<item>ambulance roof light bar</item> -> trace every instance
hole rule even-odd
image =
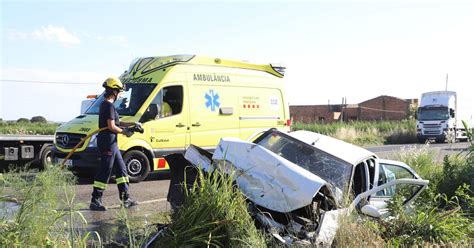
[[[285,73],[286,67],[280,64],[272,63],[270,65],[274,71],[275,71],[283,76],[285,75]]]

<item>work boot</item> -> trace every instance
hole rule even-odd
[[[92,198],[91,201],[90,206],[90,210],[95,211],[106,211],[106,210],[105,206],[103,206],[101,198]]]
[[[138,205],[138,202],[134,200],[133,200],[130,198],[126,198],[126,199],[122,201],[123,207],[126,208],[130,208],[130,207]]]

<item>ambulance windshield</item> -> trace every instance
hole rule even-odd
[[[136,114],[136,113],[143,104],[153,90],[156,86],[156,84],[149,84],[131,83],[126,85],[126,91],[120,93],[117,99],[114,103],[114,105],[119,115],[132,116]],[[100,96],[87,111],[86,114],[99,114],[100,106],[103,101],[104,101],[105,97],[103,92]]]

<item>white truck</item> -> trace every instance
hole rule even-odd
[[[423,143],[427,140],[436,140],[436,142],[440,142],[460,140],[467,140],[466,130],[464,128],[458,115],[459,115],[457,107],[457,94],[453,91],[435,91],[431,92],[427,92],[422,94],[417,114],[417,137],[419,142]]]

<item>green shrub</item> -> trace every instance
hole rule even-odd
[[[430,144],[426,144],[420,147],[415,145],[413,146],[405,146],[401,148],[399,152],[395,155],[395,159],[403,162],[407,164],[417,172],[422,178],[426,179],[431,180],[435,178],[442,170],[441,164],[435,162],[434,157],[434,152],[430,148]],[[430,185],[433,183],[430,180]]]
[[[47,123],[47,121],[45,117],[41,116],[35,116],[33,117],[32,117],[30,121],[32,122],[30,123]]]
[[[404,198],[400,195],[395,195],[388,206],[391,213],[395,218],[382,219],[379,223],[381,236],[392,246],[400,246],[404,247],[429,243],[436,243],[440,244],[453,243],[457,245],[469,244],[471,240],[474,229],[474,225],[470,219],[463,215],[462,211],[454,198],[449,199],[444,195],[440,194],[432,199],[431,204],[415,207],[411,213],[407,213],[403,207]]]
[[[339,221],[339,226],[335,238],[333,242],[332,247],[385,247],[385,240],[380,236],[379,231],[379,226],[377,222],[373,220],[367,218],[361,217],[356,214],[352,214],[347,216],[342,217]]]
[[[28,123],[31,121],[29,119],[25,118],[20,118],[15,122],[20,123]]]
[[[34,175],[21,172],[12,172],[3,175],[3,180],[0,181],[0,203],[11,202],[15,203],[17,208],[11,207],[7,208],[0,212],[0,243],[2,247],[71,247],[91,245],[96,244],[92,241],[87,241],[91,237],[91,233],[79,233],[77,229],[87,224],[82,214],[75,210],[75,206],[74,202],[75,196],[73,185],[75,177],[71,173],[61,169],[57,166]],[[6,215],[4,211],[10,210],[11,213]]]
[[[474,170],[474,164],[469,163],[467,159],[461,156],[445,156],[443,162],[443,169],[442,174],[443,176],[438,183],[437,187],[439,192],[445,194],[449,197],[454,196],[457,189],[461,186],[465,184],[470,185],[471,191],[473,190]]]
[[[252,219],[247,210],[246,198],[233,183],[233,177],[218,171],[210,174],[204,174],[200,171],[198,179],[186,197],[184,204],[175,211],[171,217],[171,223],[168,230],[163,238],[159,242],[158,247],[216,247],[262,247],[266,246],[264,237],[257,230]]]

